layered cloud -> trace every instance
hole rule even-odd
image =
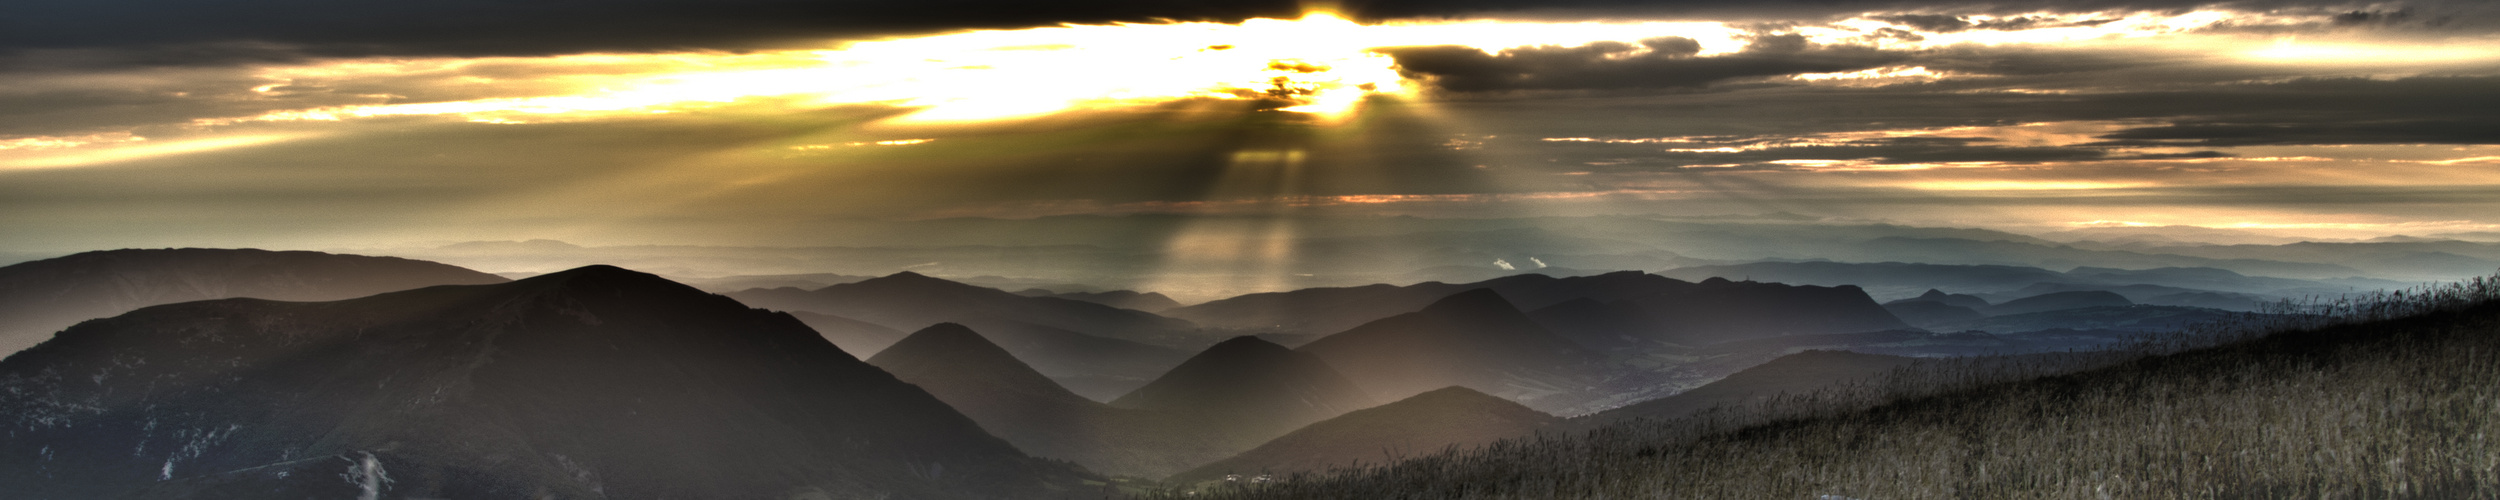
[[[2474,5],[2221,4],[2172,8],[2160,2],[1967,6],[1949,4],[1692,2],[1680,18],[1587,17],[1657,13],[1654,3],[1588,1],[1545,10],[1510,2],[1351,2],[1338,6],[1371,25],[1326,16],[1229,22],[1055,25],[1159,17],[1233,19],[1300,7],[1251,3],[1084,3],[1045,8],[944,2],[852,6],[758,2],[707,13],[667,2],[638,2],[568,20],[561,9],[512,11],[459,1],[359,19],[357,4],[310,6],[266,20],[226,19],[282,6],[249,3],[157,5],[112,27],[94,7],[44,1],[13,6],[60,22],[7,33],[0,77],[0,231],[74,246],[353,239],[358,237],[801,242],[811,220],[1060,213],[1378,213],[1479,216],[1602,213],[1791,213],[1954,224],[2009,224],[2108,219],[2154,223],[2353,224],[2387,226],[2499,211],[2500,121],[2500,31],[2477,26]],[[1542,20],[1408,18],[1443,14],[1543,16]],[[299,22],[316,10],[335,23]]]

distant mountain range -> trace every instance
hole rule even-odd
[[[1277,241],[1296,256],[1288,267],[1263,270],[1262,290],[1200,283],[1241,283],[1260,276],[1225,275],[1221,279],[1167,281],[1152,289],[1188,304],[1251,293],[1380,283],[1473,282],[1529,271],[1564,276],[1619,269],[1657,270],[1760,261],[1810,261],[2014,266],[2056,270],[2090,267],[2121,269],[2215,268],[2247,275],[2313,280],[2370,277],[2409,284],[2487,274],[2500,266],[2500,244],[2467,232],[2435,238],[2337,242],[2295,242],[2237,231],[2190,228],[2093,228],[2041,237],[1986,229],[1870,224],[1774,214],[1736,217],[1611,216],[1465,219],[1389,217],[1313,217],[1299,219],[1294,236]],[[546,240],[344,250],[351,253],[404,256],[494,271],[545,272],[595,263],[620,265],[671,276],[884,275],[901,269],[1011,291],[1038,287],[1063,292],[1135,289],[1141,276],[1222,271],[1167,268],[1169,245],[1183,230],[1221,217],[1140,214],[1125,216],[1054,216],[1008,219],[966,218],[902,221],[828,221],[797,246],[730,247],[677,245],[581,246]],[[1830,283],[1795,280],[1755,273],[1751,280],[1816,285],[1858,284],[1883,300],[1907,297],[1929,287],[1965,293],[1986,292],[1941,284]],[[754,286],[813,289],[830,282]],[[1710,276],[1668,275],[1692,282]],[[2152,239],[2127,232],[2162,234]]]
[[[1910,297],[1931,289],[1993,297],[2002,300],[2058,291],[2100,290],[2118,292],[2140,301],[2182,293],[2237,294],[2253,301],[2312,295],[2329,295],[2365,291],[2348,283],[2252,276],[2225,269],[2206,267],[2172,267],[2130,270],[2082,266],[2063,272],[2024,266],[1923,264],[1895,262],[1865,263],[1818,262],[1757,262],[1744,264],[1688,267],[1659,272],[1665,276],[1694,280],[1718,277],[1798,284],[1861,286],[1877,297]],[[2399,282],[2376,282],[2377,288],[2405,286]]]
[[[1602,303],[1627,302],[1644,309],[1652,328],[1687,343],[1775,335],[1877,330],[1904,326],[1854,287],[1817,287],[1717,280],[1694,283],[1633,271],[1560,278],[1530,274],[1462,284],[1426,283],[1408,286],[1375,285],[1345,288],[1321,288],[1247,295],[1168,310],[1167,314],[1209,326],[1249,331],[1301,334],[1328,334],[1421,308],[1456,293],[1474,289],[1490,289],[1518,308],[1534,310],[1583,298]]]
[[[1018,295],[1034,297],[1050,297],[1090,302],[1119,308],[1150,312],[1158,312],[1179,307],[1180,303],[1160,293],[1150,292],[1141,293],[1129,290],[1117,290],[1101,292],[1056,292],[1045,289],[1034,288],[1017,292]]]
[[[792,317],[758,310],[647,274],[596,265],[504,284],[434,287],[334,302],[293,303],[238,298],[158,306],[72,327],[57,338],[0,362],[0,410],[15,431],[0,446],[0,489],[30,498],[439,497],[808,497],[999,498],[1075,488],[1088,477],[1064,466],[1028,457],[927,393],[844,353]]]
[[[444,264],[398,258],[327,254],[318,252],[187,248],[183,249],[131,249],[88,252],[0,267],[0,356],[27,348],[80,321],[117,315],[146,306],[212,299],[243,297],[293,301],[337,300],[436,285],[501,283],[508,279]]]

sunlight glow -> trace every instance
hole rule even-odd
[[[1627,42],[1670,36],[1694,39],[1703,57],[1744,51],[1756,35],[1755,28],[1720,22],[1614,22],[1398,21],[1364,26],[1327,12],[1312,12],[1299,19],[1255,19],[1236,24],[1201,22],[1133,23],[971,31],[848,43],[828,49],[748,53],[594,54],[531,58],[377,58],[268,69],[250,91],[275,98],[318,94],[346,83],[393,82],[483,96],[423,103],[385,92],[327,95],[367,102],[273,111],[252,116],[197,120],[194,125],[213,126],[246,121],[321,121],[398,116],[449,116],[487,124],[568,121],[698,110],[765,98],[792,108],[882,104],[917,109],[894,120],[906,123],[976,121],[1044,115],[1076,109],[1115,109],[1190,99],[1261,101],[1263,109],[1343,117],[1372,95],[1411,96],[1419,89],[1394,69],[1394,60],[1374,48],[1455,44],[1492,53],[1525,46],[1581,46],[1600,41]],[[2228,23],[2239,26],[2316,22],[2318,18],[2236,12],[1964,15],[1972,29],[1924,32],[1874,13],[1830,24],[1792,28],[1812,42],[1915,50],[1960,44],[2061,43],[2177,35]],[[1788,81],[1827,85],[1877,85],[1962,76],[1915,67],[1889,67],[1861,71],[1796,75]],[[2485,49],[2454,49],[2458,54],[2489,52]]]
[[[103,143],[81,143],[73,147],[0,150],[0,170],[64,168],[87,166],[256,146],[303,138],[304,134],[256,134],[167,141],[150,141],[140,138],[135,140]]]
[[[2397,43],[2303,42],[2291,37],[2279,38],[2266,48],[2245,52],[2248,58],[2275,62],[2392,64],[2404,65],[2500,60],[2500,49],[2489,43]]]
[[[2030,181],[2008,180],[1970,180],[1958,181],[1916,182],[1906,184],[1907,187],[1924,190],[1969,191],[2022,191],[2111,189],[2149,187],[2154,184],[2141,182],[2081,181]]]

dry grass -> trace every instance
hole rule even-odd
[[[2136,342],[2117,351],[1921,363],[1871,383],[1791,396],[1670,420],[1637,422],[1444,452],[1391,463],[1294,476],[1271,483],[1195,492],[1167,491],[1146,498],[1340,498],[1344,499],[1561,498],[1618,499],[1713,498],[2500,498],[2500,279],[2488,278],[2362,298],[2280,304],[2271,311]]]

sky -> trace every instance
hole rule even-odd
[[[809,245],[827,241],[815,230],[844,221],[1091,214],[1508,217],[1620,214],[1688,217],[1778,213],[1825,219],[2041,232],[2098,227],[2186,225],[2338,238],[2500,230],[2500,6],[2481,1],[2344,2],[2111,0],[1962,3],[1870,1],[1449,1],[1297,2],[648,0],[632,2],[19,0],[0,5],[0,251],[37,252],[156,246],[344,247],[431,241],[554,239],[587,244]]]

